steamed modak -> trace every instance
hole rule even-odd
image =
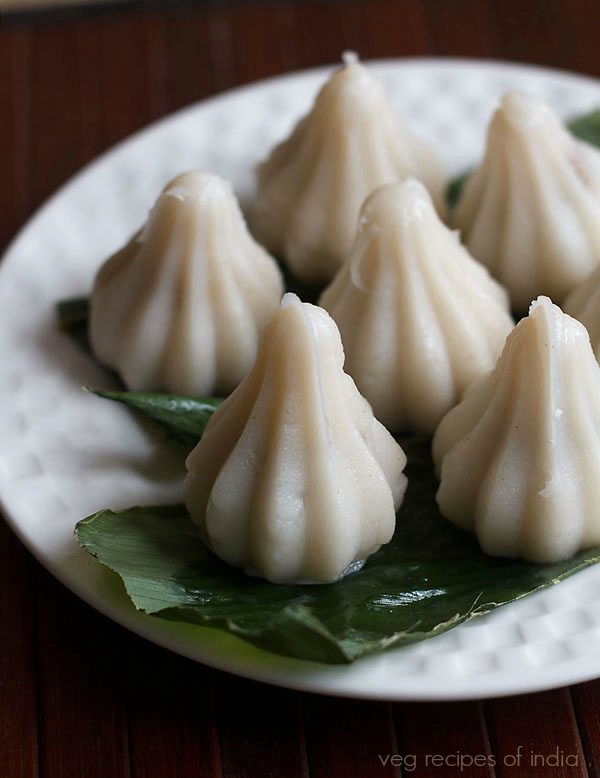
[[[413,178],[403,182],[383,185],[367,198],[361,210],[354,245],[345,263],[318,302],[331,314],[339,327],[346,355],[346,369],[371,405],[377,418],[393,432],[433,433],[442,416],[461,399],[463,392],[473,380],[492,369],[514,323],[509,314],[507,294],[482,265],[474,260],[460,243],[457,235],[442,223],[424,186]]]
[[[283,290],[282,276],[275,262],[249,233],[230,184],[216,176],[199,172],[188,172],[173,179],[164,189],[151,211],[146,224],[128,243],[102,266],[96,278],[91,300],[90,337],[94,353],[103,364],[116,370],[130,389],[202,395],[225,395],[237,386],[254,364],[262,328],[279,306]]]
[[[439,209],[444,210],[444,171],[434,151],[413,135],[396,115],[383,86],[353,54],[346,54],[342,65],[321,89],[309,114],[298,123],[289,137],[277,146],[257,170],[258,186],[253,224],[254,235],[275,255],[283,257],[293,274],[302,281],[315,284],[330,281],[350,251],[361,202],[373,189],[387,182],[401,180],[410,174],[419,177],[429,189]]]
[[[525,312],[531,300],[543,293],[562,304],[567,294],[600,263],[600,151],[571,135],[550,108],[541,99],[513,92],[505,95],[490,124],[484,160],[479,168],[469,176],[453,216],[453,223],[461,230],[462,238],[472,254],[508,289],[514,309]]]
[[[405,456],[401,447],[374,417],[371,408],[343,369],[344,353],[336,324],[322,308],[301,302],[295,295],[288,294],[264,331],[257,359],[252,371],[213,415],[199,443],[187,458],[186,505],[208,546],[225,562],[276,583],[312,583],[333,581],[358,569],[367,558],[393,537],[397,511],[406,489]]]
[[[579,551],[600,544],[600,370],[584,326],[563,312],[547,298],[541,297],[531,305],[529,315],[514,328],[493,372],[469,389],[462,402],[441,421],[433,442],[433,455],[441,479],[436,498],[442,514],[459,526],[475,532],[483,549],[494,556],[519,557],[543,564],[569,558]]]
[[[580,321],[587,329],[596,358],[600,362],[600,265],[574,289],[565,300],[564,307],[565,312]]]

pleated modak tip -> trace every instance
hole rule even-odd
[[[468,178],[461,198],[453,214],[453,223],[460,228],[464,242],[475,257],[486,265],[508,290],[514,309],[525,311],[530,301],[540,294],[546,294],[561,303],[576,284],[588,275],[600,260],[600,153],[590,145],[574,138],[563,126],[551,109],[540,99],[513,92],[505,95],[490,124],[485,155],[481,166]]]
[[[358,568],[364,560],[392,538],[396,513],[406,489],[405,453],[373,415],[372,410],[343,369],[344,354],[337,326],[325,311],[287,293],[280,308],[265,329],[254,369],[212,417],[201,440],[187,458],[186,505],[209,547],[225,562],[276,583],[331,582]]]
[[[543,564],[571,557],[579,551],[600,544],[600,373],[584,327],[543,296],[531,305],[529,316],[519,323],[508,338],[495,370],[467,392],[462,402],[443,419],[433,441],[433,455],[441,478],[437,499],[442,514],[461,527],[474,531],[485,551],[493,555],[524,558]]]
[[[396,115],[383,86],[359,61],[355,54],[346,52],[342,67],[335,72],[321,89],[310,113],[301,120],[288,138],[275,148],[268,159],[258,167],[258,184],[255,213],[252,224],[254,233],[273,253],[284,258],[295,276],[308,284],[329,281],[340,266],[351,247],[357,218],[362,200],[377,186],[413,175],[419,177],[430,190],[439,208],[444,209],[445,174],[436,154],[424,143],[413,135]]]
[[[254,364],[262,328],[279,305],[283,291],[283,281],[276,263],[249,233],[230,184],[214,175],[189,171],[177,177],[166,186],[153,207],[146,224],[127,244],[104,264],[96,278],[91,301],[90,335],[93,351],[101,362],[118,371],[129,389],[148,391],[166,391],[183,394],[226,394],[236,387]]]
[[[377,418],[393,432],[433,433],[442,416],[459,401],[466,387],[476,378],[492,369],[514,324],[508,312],[508,297],[483,266],[472,258],[460,243],[457,234],[448,229],[437,216],[430,197],[421,183],[410,177],[403,182],[384,185],[368,196],[361,210],[357,234],[351,253],[331,284],[322,294],[319,304],[329,312],[339,327],[346,356],[346,369],[371,405]]]
[[[587,329],[597,361],[600,361],[600,265],[574,289],[565,300],[564,307],[565,312],[580,321]]]

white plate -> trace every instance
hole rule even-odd
[[[139,225],[162,185],[175,173],[197,166],[230,177],[243,199],[251,194],[253,165],[308,107],[327,70],[313,70],[248,86],[179,112],[117,146],[74,178],[35,215],[7,252],[0,276],[0,496],[9,523],[38,560],[76,594],[113,619],[150,640],[206,664],[244,676],[294,688],[347,696],[387,699],[460,699],[533,691],[600,676],[600,566],[588,570],[553,588],[426,642],[359,661],[351,666],[324,666],[270,655],[216,630],[177,624],[137,613],[112,578],[78,548],[72,534],[76,521],[97,509],[180,499],[182,462],[124,409],[83,393],[81,385],[105,386],[108,378],[55,328],[53,306],[58,299],[88,292],[97,265]],[[482,149],[485,126],[499,96],[508,89],[517,88],[541,94],[566,118],[600,105],[600,82],[539,68],[473,61],[417,60],[374,62],[372,68],[386,83],[396,105],[414,128],[437,147],[452,174],[477,161]]]

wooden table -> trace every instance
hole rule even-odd
[[[35,563],[4,524],[0,524],[0,778],[81,778],[257,776],[264,778],[383,776],[400,774],[398,769],[380,759],[389,753],[419,757],[415,770],[409,762],[402,775],[445,777],[461,774],[455,767],[424,767],[425,754],[496,755],[498,766],[472,768],[461,773],[472,776],[600,776],[600,682],[519,698],[455,704],[384,704],[331,699],[280,690],[234,678],[181,659],[130,634],[81,603]],[[213,2],[142,7],[138,5],[5,18],[0,36],[0,245],[5,245],[25,219],[58,185],[99,152],[165,113],[234,85],[290,70],[336,61],[343,48],[355,48],[365,57],[448,55],[503,58],[542,63],[600,76],[599,10],[595,0],[380,0],[321,2]],[[558,751],[578,759],[579,767],[535,768],[509,766],[519,747],[545,756]]]

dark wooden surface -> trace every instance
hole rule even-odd
[[[41,569],[0,521],[0,778],[150,778],[235,776],[341,778],[400,775],[400,769],[382,763],[378,755],[397,754],[417,757],[417,765],[407,762],[403,776],[600,776],[600,682],[521,698],[452,704],[385,704],[328,699],[284,691],[230,677],[186,661],[138,639],[82,604]],[[323,2],[226,2],[103,11],[4,19],[0,35],[0,246],[4,246],[27,217],[57,186],[100,151],[161,115],[230,86],[290,70],[335,61],[343,48],[355,48],[365,57],[448,55],[506,58],[539,63],[600,75],[599,0],[379,0]],[[519,768],[502,763],[520,749],[546,755],[558,751],[578,757],[579,767]],[[452,755],[457,752],[498,762],[466,769],[425,766],[426,754]]]

